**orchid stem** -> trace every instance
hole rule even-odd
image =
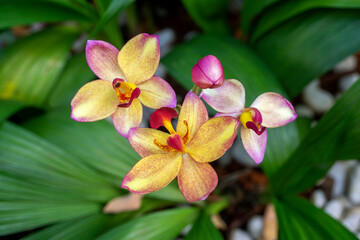
[[[193,91],[198,97],[202,91],[203,90],[199,87],[195,85],[194,85],[192,89],[192,93]]]

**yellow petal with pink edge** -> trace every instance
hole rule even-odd
[[[143,157],[146,157],[150,155],[164,153],[164,150],[163,150],[156,145],[154,144],[154,140],[157,140],[160,144],[165,145],[167,145],[167,139],[170,135],[167,133],[158,130],[147,128],[133,128],[129,131],[128,138],[131,145],[138,154]]]
[[[180,114],[178,120],[176,131],[178,133],[183,137],[186,135],[188,129],[184,121],[186,121],[188,125],[190,134],[189,139],[191,140],[195,135],[200,128],[208,119],[208,113],[206,108],[204,104],[196,94],[190,91],[186,96],[181,108]]]
[[[117,48],[109,43],[103,41],[97,40],[88,40],[86,46],[86,57],[88,64],[90,68],[99,78],[110,81],[112,82],[115,78],[119,78],[123,79],[124,75],[119,67],[117,60],[117,56],[119,52]]]
[[[202,200],[206,199],[211,192],[216,188],[218,182],[218,178],[216,173],[209,163],[200,163],[196,161],[190,156],[187,154],[183,154],[183,162],[178,177],[178,182],[180,190],[185,198],[189,202],[193,202]]]
[[[154,76],[136,86],[141,90],[141,93],[139,99],[144,105],[150,108],[157,109],[164,107],[168,107],[172,108],[176,107],[176,95],[169,83],[159,77],[154,75]]]
[[[138,99],[134,99],[130,106],[128,107],[118,107],[115,113],[112,115],[114,127],[119,133],[120,134],[126,138],[128,137],[128,133],[130,129],[134,127],[138,127],[141,125],[143,113],[142,110],[142,106]]]
[[[160,46],[158,37],[155,35],[139,34],[128,41],[123,47],[120,51],[118,55],[118,63],[128,82],[133,83],[137,85],[146,80],[150,79],[154,74],[158,66],[160,58]]]
[[[164,187],[168,185],[178,174],[180,170],[182,163],[182,156],[177,152],[170,153],[158,154],[151,155],[140,160],[130,171],[125,177],[122,182],[121,187],[127,189],[132,192],[135,193],[145,194],[159,190]]]
[[[116,111],[119,101],[113,88],[111,82],[103,80],[96,80],[86,84],[82,87],[79,90],[74,97],[71,102],[72,111],[71,114],[71,118],[77,121],[84,122],[88,122],[100,120],[110,116]]]
[[[210,120],[203,124],[195,136],[187,146],[187,150],[188,154],[192,156],[196,161],[201,162],[210,162],[218,159],[231,147],[236,136],[238,131],[238,128],[240,121],[232,117],[218,117]]]

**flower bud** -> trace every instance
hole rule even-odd
[[[224,72],[221,64],[219,60],[215,57],[216,56],[208,55],[198,61],[198,62],[193,68],[191,74],[192,80],[194,84],[203,89],[210,88],[216,88],[222,85],[224,81]]]

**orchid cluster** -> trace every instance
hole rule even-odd
[[[71,103],[72,110],[71,119],[82,122],[88,122],[100,120],[111,116],[116,130],[124,137],[128,139],[132,147],[142,158],[129,172],[123,180],[122,187],[134,193],[145,194],[162,189],[177,177],[179,188],[186,200],[190,202],[204,200],[217,187],[218,179],[216,172],[209,163],[218,159],[231,147],[239,130],[244,147],[247,152],[257,164],[261,163],[264,157],[267,140],[267,128],[280,127],[294,120],[297,116],[291,103],[279,94],[271,92],[261,94],[249,107],[245,107],[245,91],[243,85],[237,80],[233,79],[225,80],[222,66],[219,60],[214,56],[209,55],[199,60],[192,69],[191,76],[195,85],[193,90],[186,95],[179,113],[175,110],[176,104],[176,94],[170,85],[164,80],[154,75],[160,60],[160,45],[157,36],[145,34],[139,34],[127,42],[120,51],[112,45],[103,41],[88,41],[86,47],[86,58],[90,69],[100,78],[86,84],[77,92]],[[142,116],[142,104],[152,109],[157,109],[150,117],[150,128],[141,128]],[[214,118],[210,119],[203,100],[218,112]],[[178,117],[176,128],[173,127],[171,119]],[[167,132],[155,130],[161,126],[165,128]]]

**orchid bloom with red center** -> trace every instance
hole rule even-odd
[[[206,89],[202,90],[200,97],[212,107],[219,112],[216,116],[232,116],[240,120],[241,124],[241,130],[240,128],[241,137],[244,147],[247,152],[254,160],[258,164],[262,162],[265,152],[267,140],[267,132],[266,128],[273,128],[283,126],[296,119],[297,116],[291,103],[279,94],[273,92],[269,92],[259,95],[249,107],[245,108],[245,90],[242,84],[238,81],[234,79],[229,80],[225,80],[223,85],[215,89]]]
[[[180,190],[187,201],[192,202],[206,199],[209,194],[217,187],[218,178],[216,173],[209,163],[221,157],[231,146],[236,136],[240,122],[236,119],[232,117],[220,117],[208,120],[208,114],[205,105],[195,93],[189,92],[186,96],[179,115],[176,132],[171,123],[171,119],[177,116],[177,112],[173,109],[169,108],[162,108],[154,112],[150,120],[151,128],[157,128],[163,125],[170,133],[166,133],[155,129],[145,128],[132,128],[129,132],[129,141],[132,147],[143,157],[130,171],[123,180],[122,187],[129,190],[134,193],[144,194],[156,191],[166,186],[177,176]]]
[[[160,60],[160,48],[158,36],[153,35],[143,34],[139,34],[127,42],[120,51],[112,45],[104,41],[88,40],[86,47],[86,56],[89,67],[100,79],[85,84],[76,94],[71,103],[72,109],[71,118],[77,121],[84,122],[90,122],[100,120],[112,116],[114,125],[116,129],[122,136],[127,137],[128,132],[131,128],[140,126],[142,119],[142,104],[148,107],[156,109],[163,107],[176,107],[176,96],[174,91],[166,81],[154,75]]]

